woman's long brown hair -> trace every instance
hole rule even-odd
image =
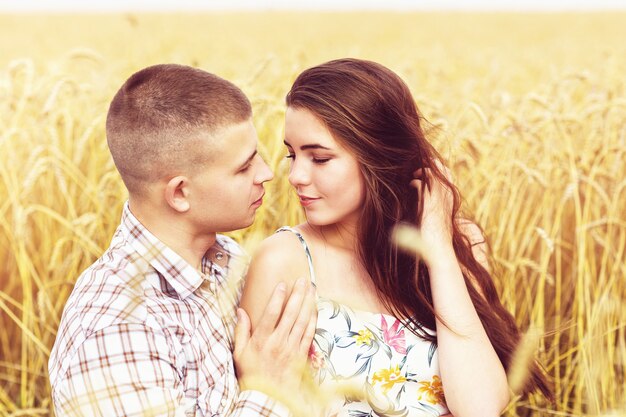
[[[442,159],[425,137],[421,124],[421,117],[408,87],[394,72],[379,64],[369,61],[354,59],[341,59],[328,62],[306,70],[298,76],[286,98],[287,106],[308,110],[318,117],[338,141],[356,156],[365,182],[365,200],[357,233],[359,259],[368,272],[383,304],[398,317],[405,317],[407,326],[420,336],[431,341],[436,338],[424,329],[435,330],[435,313],[430,288],[428,271],[424,263],[409,254],[400,251],[390,239],[391,229],[401,222],[419,225],[423,208],[422,189],[417,191],[410,184],[417,168],[428,168],[441,181],[453,191],[454,199],[452,218],[456,218],[462,200],[457,189],[435,164]],[[473,256],[471,243],[453,220],[453,245],[464,275],[469,294],[490,340],[504,367],[508,370],[513,353],[520,340],[520,332],[512,316],[502,305],[490,274]],[[539,389],[547,398],[552,399],[551,390],[539,365],[533,361],[524,394]]]

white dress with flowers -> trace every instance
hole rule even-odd
[[[401,321],[391,315],[355,310],[329,299],[318,297],[317,303],[318,313],[317,329],[310,353],[310,362],[315,371],[315,378],[322,388],[345,393],[332,402],[325,412],[327,416],[357,417],[378,416],[410,417],[437,416],[449,413],[445,403],[438,365],[437,345],[420,337],[404,326]],[[312,283],[315,279],[310,251],[301,234],[291,228],[283,227],[277,231],[289,230],[297,235],[307,255]]]

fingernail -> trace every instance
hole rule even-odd
[[[236,313],[236,314],[238,321],[240,321],[242,317],[241,308],[237,308]]]
[[[297,280],[296,285],[300,287],[304,286],[306,282],[304,278],[303,279],[302,277]]]
[[[281,291],[285,291],[286,289],[286,284],[284,282],[280,282],[277,287],[278,290]]]

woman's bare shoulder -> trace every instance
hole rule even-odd
[[[306,257],[304,249],[299,240],[298,236],[291,232],[287,231],[283,231],[273,234],[263,240],[257,248],[253,255],[252,261],[260,262],[270,267],[285,267],[302,264],[306,266]]]
[[[252,321],[253,327],[256,325],[275,287],[281,282],[286,284],[288,294],[299,278],[309,279],[306,255],[304,250],[296,235],[290,232],[279,232],[268,237],[261,242],[254,253],[246,275],[242,297],[240,305],[247,311]]]
[[[308,278],[308,265],[305,251],[298,237],[294,233],[287,231],[283,231],[273,234],[262,241],[257,248],[254,253],[249,267],[247,280],[250,279],[263,281],[267,285],[275,285],[281,282],[285,282],[289,287],[300,277]]]

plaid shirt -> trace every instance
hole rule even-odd
[[[195,269],[153,235],[134,217],[126,202],[120,224],[107,251],[80,276],[66,304],[49,363],[53,400],[57,416],[78,415],[110,416],[181,415],[248,417],[252,416],[281,417],[289,415],[288,409],[258,391],[239,391],[231,352],[235,318],[235,306],[239,293],[227,278],[228,273],[242,277],[246,261],[239,246],[229,238],[217,234],[216,244],[204,255],[201,271]]]

